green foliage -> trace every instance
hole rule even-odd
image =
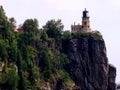
[[[14,89],[17,87],[18,83],[19,77],[16,73],[15,69],[7,68],[6,67],[6,72],[7,84]]]
[[[38,34],[38,23],[37,19],[28,19],[24,22],[23,27],[25,34],[28,34],[32,36],[33,34],[34,36]]]
[[[17,42],[14,40],[11,44],[10,49],[10,53],[9,54],[11,57],[11,61],[16,62],[17,60]]]
[[[30,46],[28,46],[28,50],[29,54],[28,57],[31,57],[29,58],[34,59],[36,56],[37,58],[37,51],[34,47]]]
[[[6,15],[5,14],[4,10],[2,6],[0,6],[0,18],[7,19]]]
[[[52,62],[53,62],[53,67],[56,67],[53,69],[60,70],[58,69],[63,69],[65,64],[66,64],[67,60],[67,56],[65,54],[61,53],[58,51],[56,51],[56,53]]]
[[[59,70],[57,74],[58,74],[58,77],[62,83],[63,86],[65,87],[69,87],[69,88],[74,86],[76,84],[74,82],[69,75],[65,70]]]
[[[7,50],[7,46],[5,42],[6,41],[0,40],[0,56],[1,60],[6,60],[8,56]]]
[[[24,74],[24,73],[21,69],[19,75],[20,78],[18,88],[21,90],[25,90],[31,86],[30,82],[29,81]]]
[[[64,31],[62,37],[64,39],[72,39],[72,36],[70,31]]]
[[[5,70],[5,71],[1,76],[0,83],[6,86],[7,86],[8,89],[12,88],[10,89],[15,90],[18,84],[19,78],[19,77],[16,72],[14,68],[10,68],[6,67]]]
[[[42,63],[42,70],[41,71],[43,75],[44,80],[46,81],[51,78],[52,71],[51,70],[51,64],[49,55],[48,51],[49,53],[49,49],[45,48],[47,49],[44,49],[42,55],[43,56],[42,60],[43,58]]]
[[[17,52],[17,60],[18,72],[19,74],[22,70],[23,71],[27,70],[27,62],[26,64],[25,59],[24,61],[20,51],[19,49]]]
[[[73,38],[85,37],[89,37],[91,34],[91,32],[79,32],[72,34],[73,36]]]
[[[60,39],[61,37],[61,36],[63,29],[64,26],[63,25],[61,22],[61,20],[56,20],[58,21],[52,20],[51,20],[47,22],[45,26],[43,26],[43,28],[46,32],[49,38],[51,38]]]
[[[9,21],[12,27],[14,28],[16,26],[16,22],[14,17],[13,17],[9,19]]]
[[[24,44],[27,44],[30,45],[28,44],[35,45],[35,41],[40,39],[38,38],[39,34],[38,23],[37,19],[28,19],[24,22],[23,27],[23,29],[24,31],[22,36],[22,40],[26,43]]]
[[[43,30],[41,33],[41,37],[42,41],[47,41],[48,40],[48,36],[46,32]]]
[[[8,20],[8,19],[2,7],[0,7],[0,61],[4,62],[6,64],[5,65],[2,72],[0,72],[0,86],[4,85],[2,86],[9,87],[5,90],[11,89],[9,90],[15,90],[17,86],[18,90],[27,90],[29,89],[34,90],[38,89],[36,87],[40,88],[42,84],[41,83],[46,84],[44,83],[55,81],[52,79],[55,79],[61,82],[64,87],[72,87],[74,86],[74,82],[71,78],[69,74],[66,72],[64,68],[66,64],[68,59],[67,56],[58,49],[55,43],[59,41],[56,40],[64,41],[66,40],[69,41],[70,39],[83,38],[87,38],[91,37],[95,39],[96,40],[100,40],[102,39],[102,35],[98,32],[97,31],[93,32],[82,32],[72,33],[68,31],[63,31],[63,27],[64,27],[61,21],[62,20],[50,20],[44,25],[42,29],[38,29],[38,23],[37,19],[28,19],[23,23],[23,27],[24,31],[22,32],[14,32],[14,30],[16,22],[14,18],[15,17],[13,17]],[[11,62],[12,64],[16,64],[18,69],[18,73],[17,74],[13,65],[11,68]]]
[[[102,39],[102,36],[100,32],[98,31],[96,31],[92,33],[92,35],[94,38],[94,39],[98,40]]]
[[[13,36],[14,33],[13,32],[14,28],[10,23],[7,18],[7,16],[6,16],[4,11],[1,5],[0,8],[0,38],[4,39],[8,39],[10,41],[14,35]]]
[[[18,73],[20,73],[20,71],[22,68],[22,57],[19,49],[17,52],[17,63],[18,69]]]
[[[91,32],[83,32],[73,33],[75,34],[72,33],[73,38],[86,37],[92,37],[97,40],[98,40],[102,39],[102,35],[99,33],[101,32],[95,31]]]

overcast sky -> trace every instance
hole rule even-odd
[[[62,19],[63,25],[64,23],[65,30],[70,30],[70,27],[75,21],[77,25],[78,23],[82,24],[81,23],[82,12],[86,7],[89,12],[91,24],[91,29],[93,30],[97,30],[101,32],[105,41],[107,50],[107,54],[109,61],[109,63],[113,64],[117,69],[117,82],[120,82],[120,0],[0,0],[0,5],[3,5],[4,11],[5,9],[6,14],[9,18],[12,17],[13,17],[16,19],[17,23],[17,25],[22,24],[26,19],[31,18],[36,18],[38,19],[40,28],[49,20],[52,19]]]

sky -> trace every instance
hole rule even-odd
[[[74,24],[74,22],[77,24],[81,24],[82,11],[86,8],[89,12],[90,20],[90,25],[92,30],[97,30],[101,32],[105,41],[107,52],[107,56],[110,64],[114,65],[117,69],[117,76],[116,80],[117,84],[119,82],[120,84],[120,39],[120,0],[0,0],[0,5],[2,5],[5,11],[7,16],[10,18],[10,17],[14,17],[16,19],[17,23],[17,25],[22,24],[26,19],[33,18],[37,18],[39,22],[39,27],[41,28],[48,20],[55,19],[61,19],[63,24],[64,24],[64,29],[66,30],[70,30],[71,24]]]

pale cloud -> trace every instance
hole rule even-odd
[[[109,0],[109,2],[113,8],[115,8],[120,9],[120,0]]]
[[[0,5],[4,4],[5,2],[5,0],[0,0]]]
[[[71,10],[72,11],[72,10],[75,10],[75,8],[78,8],[81,9],[81,7],[83,7],[85,4],[81,4],[81,3],[84,3],[85,1],[81,0],[81,1],[78,1],[78,0],[42,0],[42,2],[44,2],[45,4],[50,5],[47,7],[52,6],[53,8],[57,10],[60,10],[60,11]],[[81,4],[81,5],[80,4]]]
[[[43,0],[41,1],[46,3],[53,4],[54,4],[58,1],[56,0]]]

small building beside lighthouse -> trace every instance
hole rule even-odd
[[[89,14],[89,13],[86,9],[83,11],[82,20],[82,25],[78,24],[76,26],[75,22],[74,25],[71,25],[71,31],[72,33],[81,32],[90,32],[91,31],[90,26],[90,22],[89,17],[90,19]]]

